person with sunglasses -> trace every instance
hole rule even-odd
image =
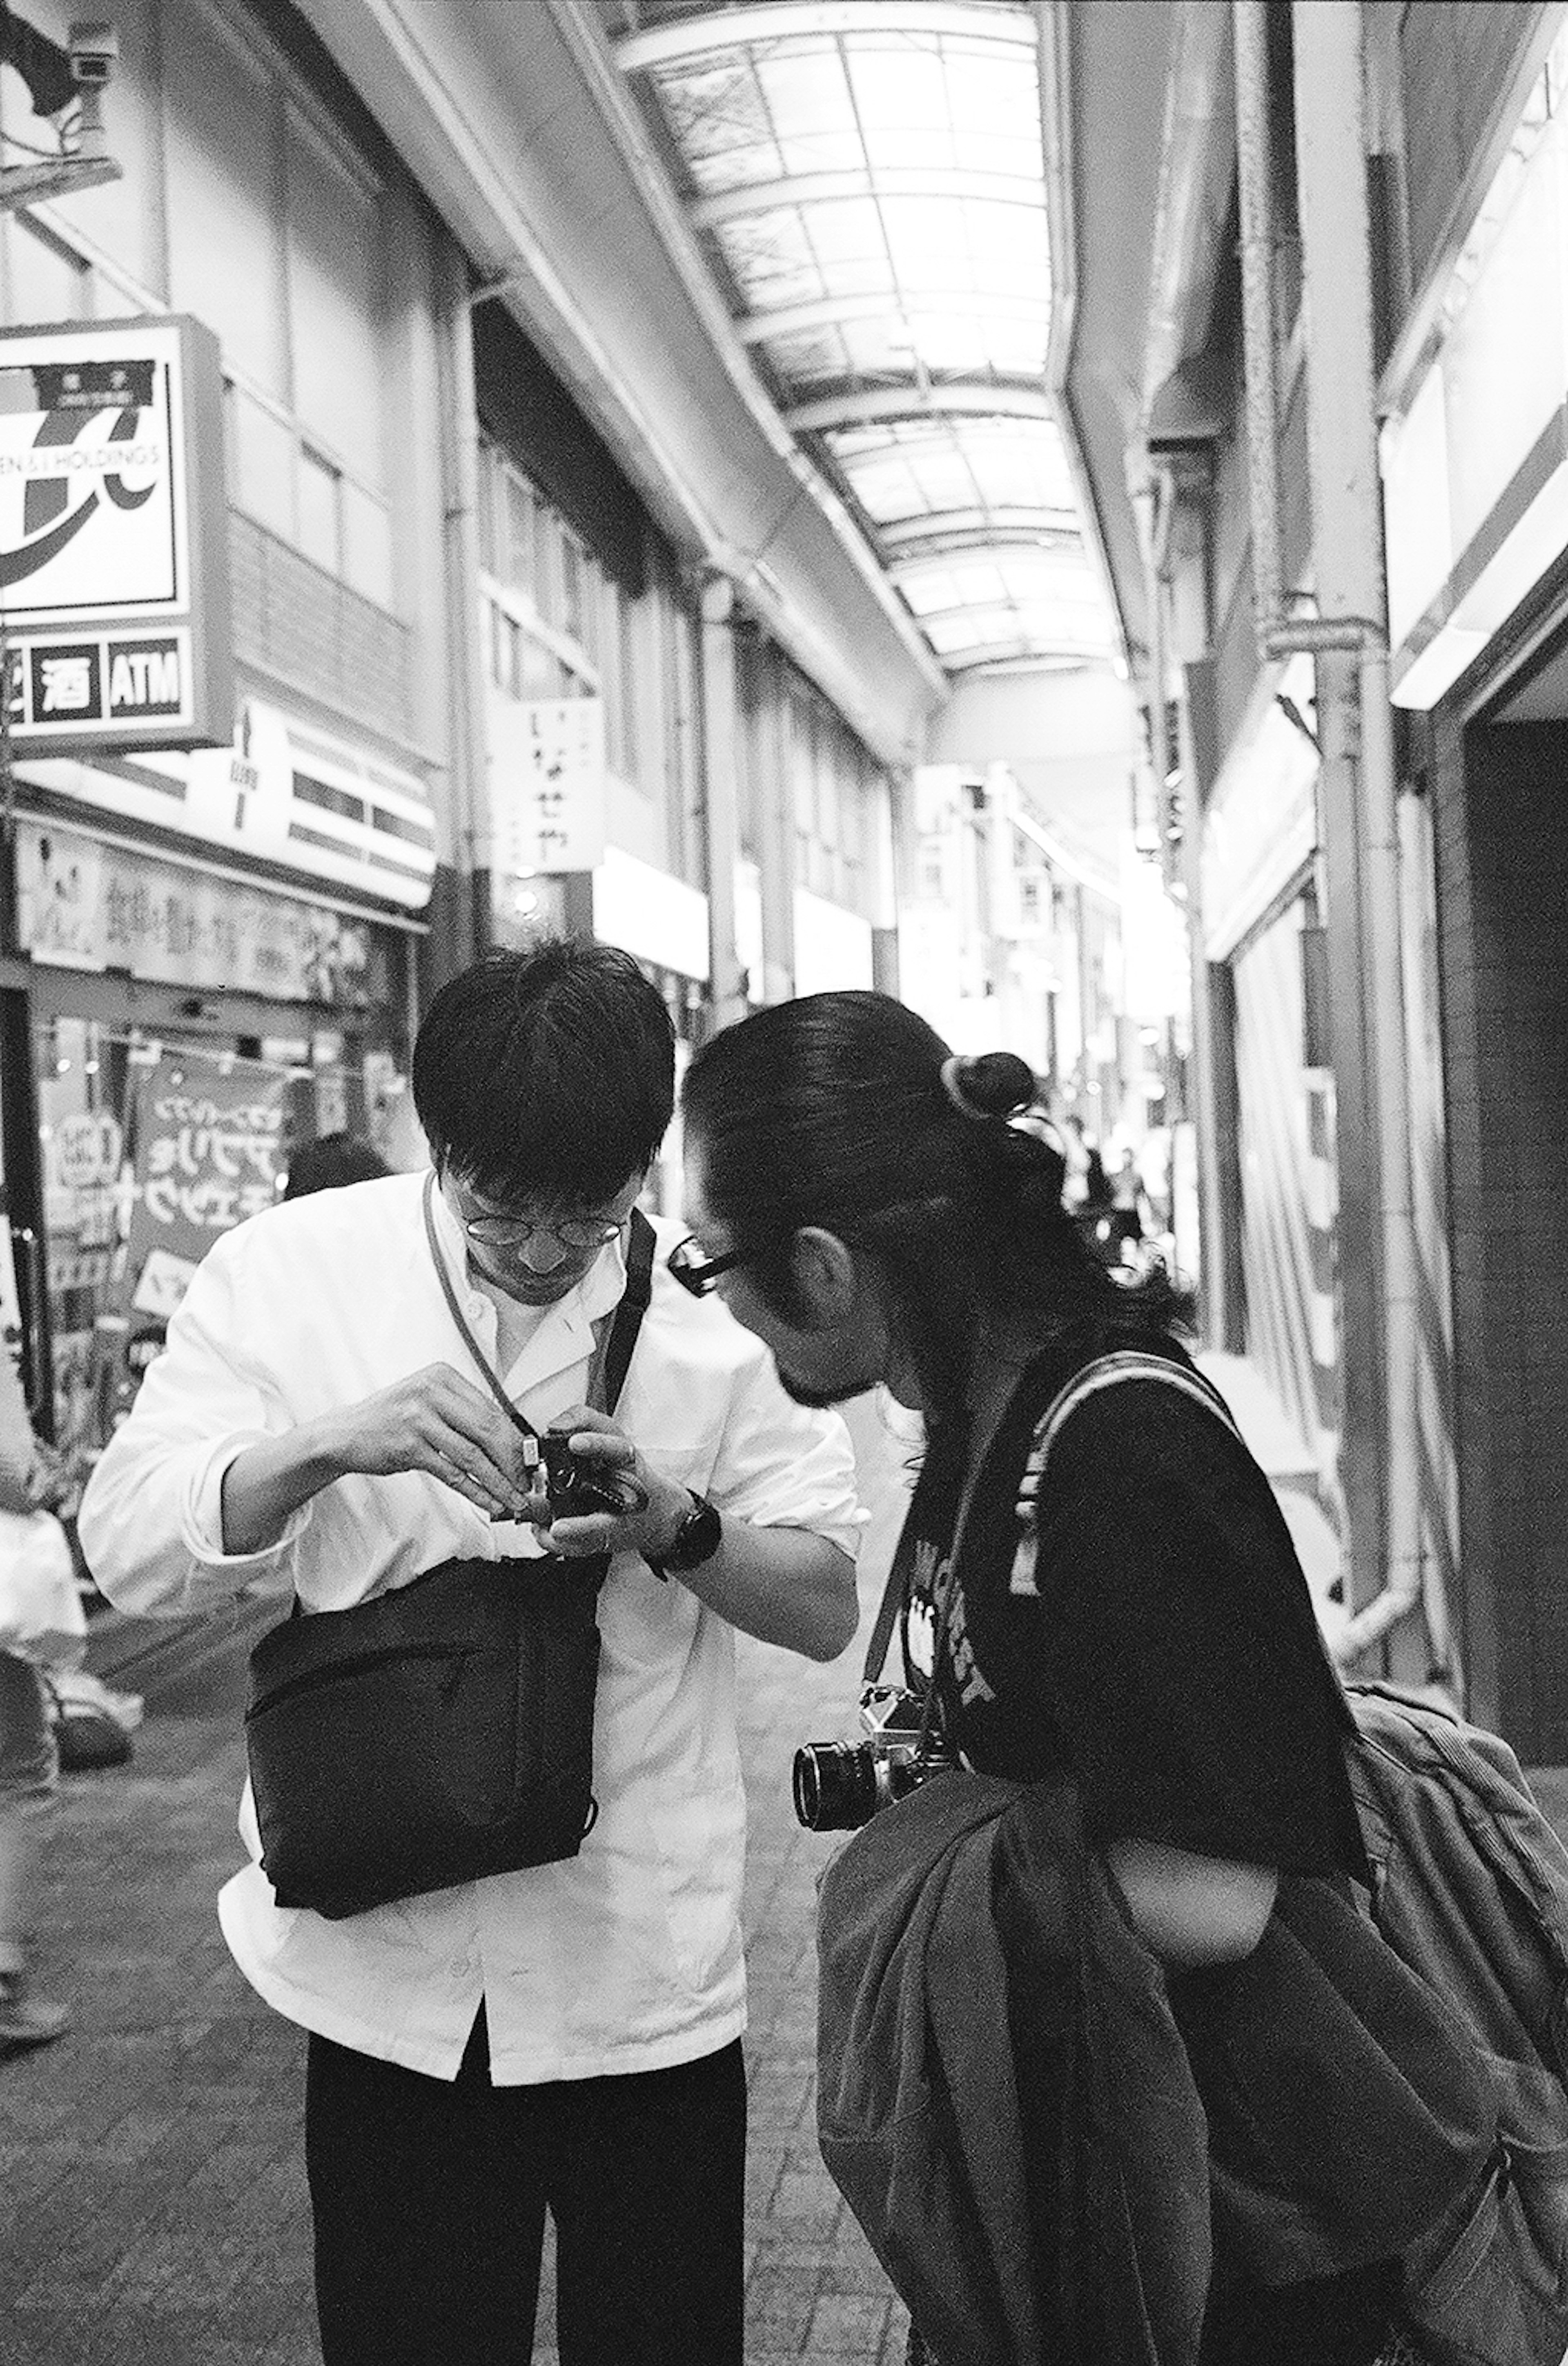
[[[735,1717],[736,1629],[823,1661],[838,1656],[855,1630],[853,1457],[840,1422],[790,1403],[761,1345],[666,1265],[684,1228],[657,1217],[649,1293],[613,1417],[590,1399],[638,1251],[634,1211],[672,1111],[674,1037],[663,1000],[628,955],[599,944],[556,942],[481,961],[435,995],[417,1036],[412,1083],[432,1169],[351,1185],[266,1211],[217,1243],[198,1270],[131,1414],[97,1468],[81,1516],[84,1545],[104,1592],[134,1613],[185,1615],[266,1589],[312,1612],[348,1608],[453,1559],[610,1556],[598,1606],[601,1652],[593,1722],[594,1820],[577,1855],[333,1919],[276,1902],[247,1797],[241,1820],[253,1861],[224,1887],[219,1913],[239,1968],[271,2006],[309,2031],[305,2126],[325,2366],[498,2366],[530,2354],[547,2211],[556,2222],[558,2344],[563,2366],[741,2366],[745,2103],[740,1906],[745,1819]],[[561,1436],[609,1504],[556,1518],[494,1384],[544,1436]]]
[[[1489,2138],[1467,2125],[1417,2191],[1403,2180],[1424,2114],[1402,2076],[1378,2080],[1365,2047],[1355,2083],[1338,2071],[1328,2005],[1303,1980],[1333,2036],[1303,2069],[1322,2024],[1247,2007],[1296,1942],[1266,1932],[1308,1889],[1360,1974],[1393,1959],[1344,1900],[1371,1879],[1346,1764],[1352,1719],[1318,1637],[1307,1587],[1269,1484],[1179,1340],[1192,1304],[1160,1268],[1119,1280],[1093,1256],[1063,1198],[1067,1165],[1029,1113],[1038,1080],[1014,1054],[958,1058],[918,1014],[884,995],[846,990],[767,1008],[716,1035],[696,1053],[682,1088],[691,1237],[676,1261],[688,1288],[715,1294],[772,1350],[790,1397],[820,1407],[879,1386],[924,1420],[925,1449],[900,1550],[904,1674],[946,1763],[1032,1796],[1068,1796],[1075,1843],[1021,1904],[999,1841],[978,1891],[954,1873],[938,1908],[900,1888],[886,1919],[898,1936],[934,1928],[952,1896],[985,1897],[1001,1932],[1052,1931],[1056,1955],[1010,1955],[1007,1995],[956,1982],[964,2019],[953,2056],[976,2075],[998,2054],[1018,2073],[1032,2307],[1044,2334],[1029,2357],[1185,2358],[1197,2366],[1361,2366],[1417,2357],[1401,2316],[1401,2249],[1462,2197]],[[843,1960],[877,1930],[875,1873],[961,1804],[944,1774],[873,1818],[875,1854],[839,1860],[830,2036],[861,2049],[896,2026],[900,2048],[941,1989],[902,1971],[897,2023],[885,1985],[852,1988]],[[1176,2025],[1157,2057],[1136,1989],[1055,1904],[1092,1880],[1133,1931]],[[844,2184],[883,2259],[893,2212],[904,2237],[964,2227],[930,2204],[914,2119],[904,2175]],[[1147,2121],[1125,2123],[1136,2169],[1122,2186],[1102,2146],[1122,2091],[1104,2072],[1107,2056],[1157,2067]],[[840,2087],[904,2095],[902,2053],[877,2075],[824,2052],[820,2082],[830,2111]],[[1149,2281],[1106,2289],[1111,2226],[1148,2233]],[[1174,2223],[1209,2234],[1209,2209],[1179,2213],[1210,2171],[1214,2262],[1159,2251]],[[908,2301],[953,2291],[929,2245],[909,2264]],[[952,2097],[930,2113],[933,2145],[959,2121]],[[986,1963],[950,1930],[942,1965]],[[1072,2216],[1089,2187],[1103,2215]],[[1091,2223],[1107,2242],[1072,2242]]]

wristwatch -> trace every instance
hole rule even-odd
[[[699,1567],[712,1557],[721,1542],[721,1521],[718,1510],[705,1498],[691,1493],[691,1506],[682,1522],[670,1547],[659,1557],[645,1552],[643,1557],[654,1574],[663,1581],[671,1574],[682,1574]]]

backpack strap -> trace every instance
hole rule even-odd
[[[1201,1375],[1187,1367],[1146,1350],[1123,1348],[1093,1359],[1074,1374],[1054,1398],[1035,1429],[1032,1461],[1036,1472],[1043,1471],[1049,1450],[1065,1422],[1077,1407],[1106,1388],[1129,1380],[1154,1380],[1174,1387],[1220,1417],[1236,1438],[1241,1436],[1231,1412],[1217,1391]]]

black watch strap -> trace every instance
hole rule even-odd
[[[682,1574],[702,1566],[718,1549],[722,1533],[720,1514],[709,1501],[694,1493],[691,1494],[691,1507],[678,1529],[672,1543],[659,1558],[645,1552],[644,1558],[649,1567],[661,1581],[671,1574]]]

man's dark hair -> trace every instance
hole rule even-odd
[[[417,1033],[412,1076],[414,1106],[437,1167],[453,1171],[497,1206],[531,1199],[562,1206],[593,1207],[610,1200],[649,1165],[668,1127],[673,1104],[673,1028],[663,1000],[629,954],[593,941],[554,940],[528,952],[493,952],[447,983],[434,997]]]
[[[289,1155],[284,1200],[290,1200],[321,1191],[388,1177],[392,1171],[370,1143],[344,1130],[320,1136],[295,1148]]]
[[[1031,1311],[1045,1328],[1093,1321],[1148,1332],[1185,1320],[1190,1304],[1160,1273],[1130,1289],[1114,1282],[1089,1252],[1061,1201],[1066,1163],[1039,1135],[1005,1121],[1034,1084],[1027,1065],[1004,1053],[964,1064],[964,1095],[972,1113],[962,1114],[942,1080],[949,1047],[919,1015],[888,996],[857,990],[819,994],[768,1008],[716,1036],[694,1058],[682,1091],[688,1143],[701,1154],[705,1201],[741,1250],[759,1291],[786,1320],[800,1317],[789,1252],[796,1231],[819,1224],[880,1259],[929,1408],[940,1414],[960,1404],[976,1317],[989,1311]]]

